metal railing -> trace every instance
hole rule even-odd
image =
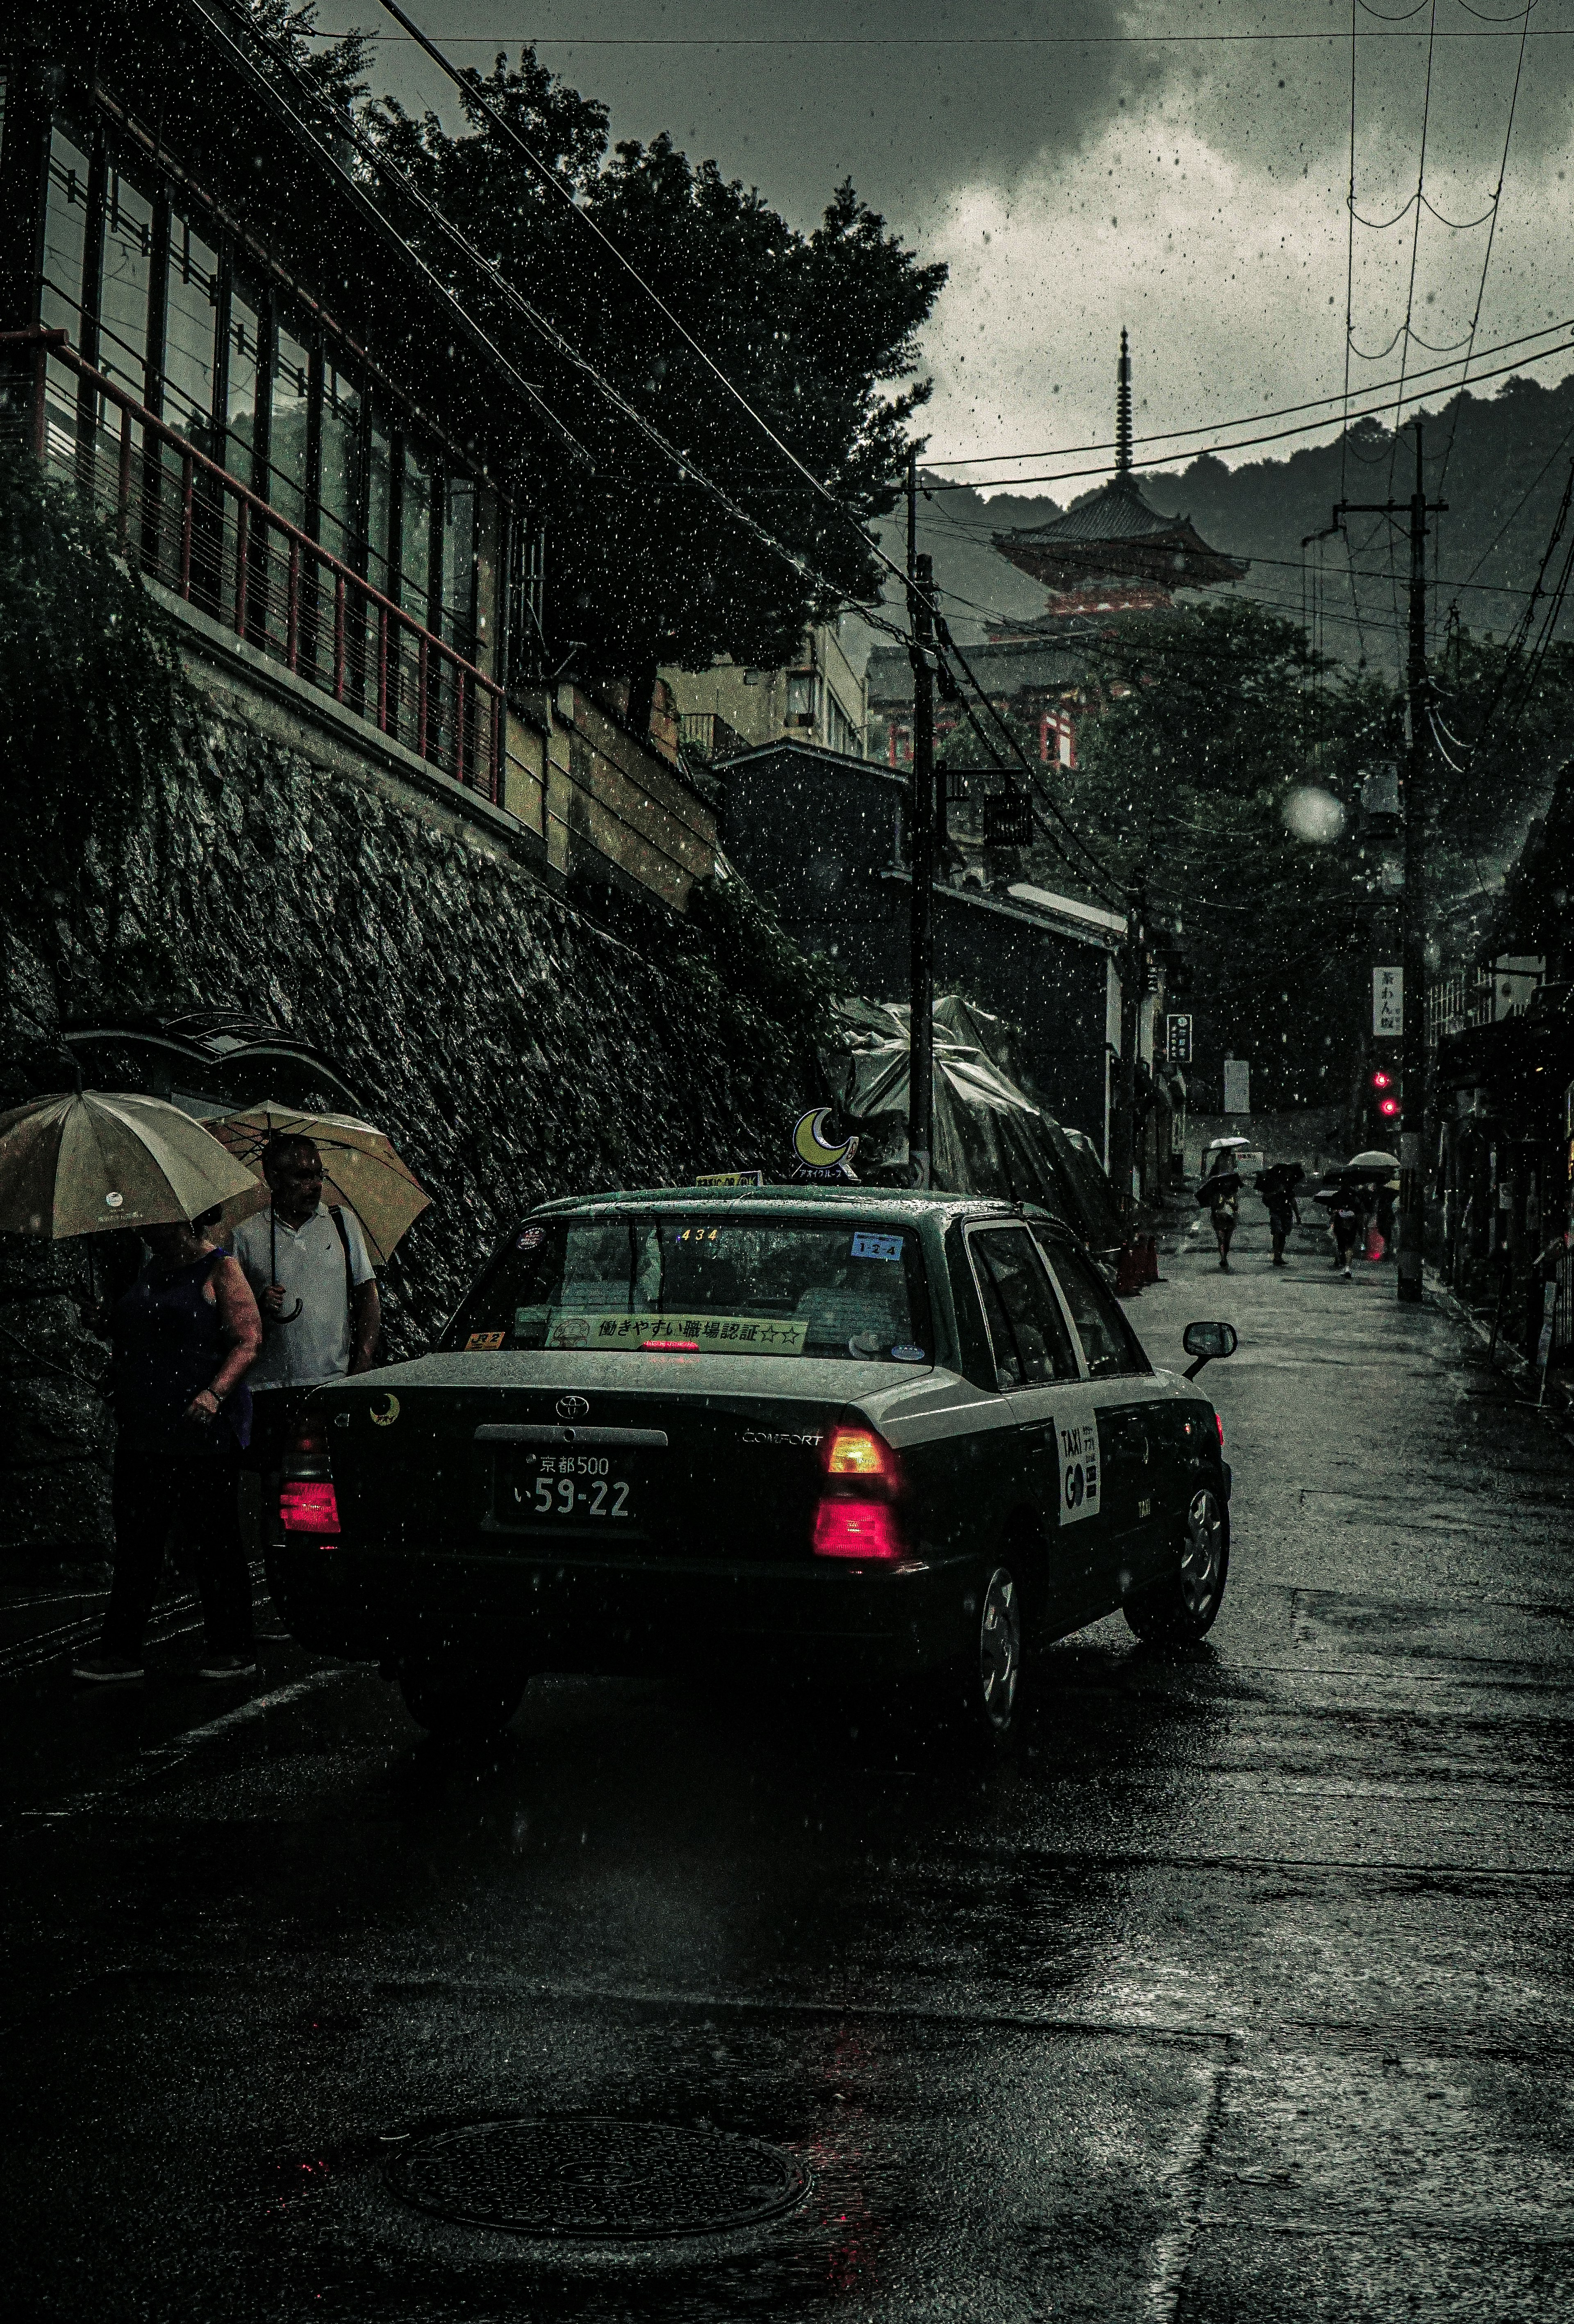
[[[680,737],[682,743],[712,764],[719,764],[752,748],[720,713],[712,711],[691,711],[680,713]]]
[[[15,388],[27,388],[26,423],[33,451],[48,470],[72,477],[106,522],[126,562],[436,768],[496,803],[502,797],[504,743],[504,692],[489,677],[77,353],[62,331],[0,332],[0,357]]]
[[[1495,1021],[1495,982],[1492,974],[1477,971],[1458,974],[1431,982],[1426,991],[1427,1044],[1434,1048],[1441,1035],[1450,1035]]]

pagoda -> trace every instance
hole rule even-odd
[[[1019,569],[1044,584],[1049,592],[1048,617],[1167,609],[1176,587],[1201,587],[1244,578],[1249,562],[1228,557],[1206,544],[1186,516],[1164,515],[1150,504],[1132,471],[1131,365],[1127,331],[1122,328],[1118,358],[1115,473],[1109,483],[1045,525],[994,536],[994,547]]]

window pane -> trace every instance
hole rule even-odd
[[[973,1237],[973,1245],[993,1281],[1010,1324],[1025,1384],[1032,1385],[1057,1379],[1076,1379],[1079,1375],[1070,1337],[1033,1238],[1024,1228],[994,1230]]]
[[[1114,1297],[1089,1263],[1075,1252],[1057,1249],[1054,1255],[1055,1270],[1080,1335],[1091,1375],[1096,1379],[1150,1371],[1151,1368]]]
[[[170,424],[202,448],[211,449],[214,442],[214,372],[218,290],[216,253],[179,213],[171,215],[167,303],[164,415]]]
[[[469,478],[450,478],[446,485],[443,549],[443,638],[468,659],[474,656],[472,599],[474,544],[475,491]]]
[[[81,346],[81,314],[86,251],[87,162],[85,154],[56,127],[51,141],[45,230],[44,275],[41,296],[41,318],[44,327],[67,330],[74,346]]]
[[[307,512],[309,374],[309,357],[306,346],[282,326],[278,329],[273,367],[268,498],[283,517],[298,526],[304,526]]]
[[[319,498],[319,538],[325,549],[352,567],[356,561],[360,400],[357,385],[330,360],[324,364]]]
[[[226,464],[232,473],[249,484],[253,480],[261,344],[260,306],[238,278],[231,287],[226,411],[227,445]]]
[[[974,1269],[987,1321],[996,1369],[995,1385],[1003,1391],[1024,1385],[1022,1366],[1009,1322],[990,1270],[980,1261]]]
[[[118,171],[112,171],[108,181],[100,305],[99,367],[140,401],[145,399],[147,340],[152,252],[152,204]]]
[[[432,481],[428,465],[414,447],[405,447],[400,549],[400,604],[407,613],[424,626],[428,623],[430,537],[432,505]]]
[[[713,1351],[907,1364],[932,1360],[928,1298],[918,1239],[909,1227],[812,1223],[756,1216],[722,1218],[702,1212],[574,1220],[521,1230],[514,1247],[467,1299],[455,1323],[448,1344],[463,1349],[471,1332],[501,1333],[511,1347],[641,1347],[645,1337],[677,1337]]]
[[[391,447],[388,434],[373,422],[366,435],[367,476],[367,521],[366,575],[373,586],[387,595],[390,590],[391,542],[390,537],[392,491]]]

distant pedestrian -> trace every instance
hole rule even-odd
[[[1330,1228],[1335,1246],[1334,1268],[1348,1278],[1352,1272],[1351,1259],[1360,1240],[1362,1229],[1362,1213],[1354,1193],[1348,1189],[1339,1189],[1330,1213]]]
[[[303,1135],[287,1135],[271,1140],[262,1156],[262,1171],[272,1194],[271,1207],[241,1222],[234,1236],[235,1253],[261,1309],[264,1342],[251,1378],[255,1410],[251,1463],[263,1477],[264,1513],[271,1524],[288,1434],[303,1397],[316,1386],[372,1367],[376,1360],[382,1314],[375,1276],[360,1226],[352,1211],[322,1205],[323,1167],[317,1143]]]
[[[1272,1248],[1272,1264],[1276,1267],[1285,1266],[1284,1247],[1291,1227],[1302,1223],[1295,1190],[1303,1174],[1301,1165],[1277,1163],[1260,1175],[1256,1184],[1268,1211]]]
[[[1202,1186],[1201,1198],[1207,1203],[1220,1254],[1219,1264],[1220,1271],[1229,1271],[1229,1251],[1238,1216],[1240,1177],[1229,1153],[1219,1153]]]
[[[115,1410],[118,1425],[111,1495],[115,1538],[112,1589],[99,1652],[75,1664],[75,1676],[93,1682],[142,1679],[143,1642],[172,1523],[189,1554],[204,1617],[207,1655],[199,1674],[211,1679],[245,1676],[254,1668],[250,1578],[239,1529],[236,1490],[238,1457],[250,1434],[250,1396],[244,1379],[262,1338],[256,1304],[240,1268],[211,1238],[219,1213],[212,1212],[193,1222],[143,1228],[152,1259],[114,1306],[111,1321]]]

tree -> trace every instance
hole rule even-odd
[[[1096,651],[1091,677],[1101,707],[1080,727],[1081,766],[1065,790],[1070,815],[1123,881],[1144,867],[1156,918],[1176,928],[1193,964],[1203,1077],[1211,1081],[1225,1053],[1253,1060],[1255,1102],[1266,1109],[1343,1102],[1362,1020],[1361,993],[1369,964],[1373,889],[1356,817],[1362,766],[1402,747],[1396,698],[1379,679],[1339,672],[1311,650],[1300,627],[1245,599],[1119,619]],[[1286,812],[1314,792],[1330,793],[1344,811],[1341,827],[1319,839],[1302,835]]]
[[[704,668],[718,654],[771,666],[795,655],[806,623],[879,594],[879,567],[856,529],[819,499],[719,385],[663,315],[485,115],[482,95],[502,115],[811,473],[865,524],[894,507],[907,456],[907,424],[930,392],[916,377],[917,335],[944,281],[945,268],[920,263],[844,183],[811,234],[795,232],[757,192],[687,157],[666,136],[608,147],[608,112],[543,69],[527,46],[516,69],[502,55],[464,98],[467,132],[452,137],[434,113],[416,120],[387,97],[364,115],[382,150],[496,265],[500,272],[682,456],[717,482],[803,564],[796,567],[751,537],[694,480],[608,407],[586,375],[558,357],[431,224],[415,218],[411,238],[545,393],[594,457],[592,470],[521,446],[521,466],[548,525],[555,652],[579,640],[591,664],[642,680],[662,661]]]

